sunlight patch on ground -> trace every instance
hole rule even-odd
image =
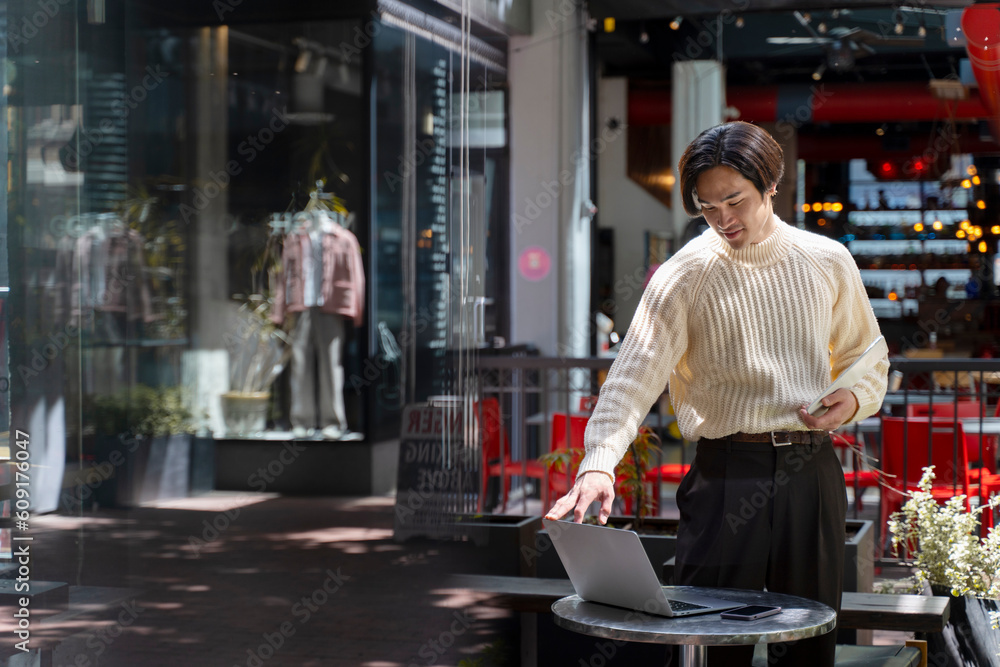
[[[280,494],[255,492],[213,492],[207,495],[195,497],[164,500],[142,504],[143,508],[172,509],[212,512],[220,512],[253,505],[280,497]]]
[[[138,523],[133,519],[125,519],[98,517],[92,515],[72,516],[52,514],[32,516],[32,528],[46,528],[56,530],[74,530],[82,526],[90,527],[101,526],[122,526]]]
[[[343,509],[364,509],[376,507],[393,507],[395,503],[395,495],[386,495],[384,496],[374,496],[362,497],[346,501],[343,505]]]
[[[317,530],[295,533],[284,534],[279,537],[283,540],[293,540],[310,541],[322,544],[348,542],[358,542],[379,541],[392,539],[393,533],[392,529],[356,527],[331,527]]]
[[[477,607],[477,616],[483,618],[502,618],[510,614],[507,610],[495,607],[484,606],[484,602],[495,596],[491,593],[459,588],[444,588],[430,591],[430,595],[441,596],[433,602],[434,606],[453,609],[466,609],[470,607]]]

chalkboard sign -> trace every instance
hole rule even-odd
[[[394,538],[400,541],[414,536],[442,537],[465,534],[467,528],[461,524],[463,515],[474,513],[478,504],[479,484],[479,449],[476,437],[466,437],[468,433],[476,434],[474,413],[467,422],[461,402],[411,404],[404,408],[399,453],[394,528]]]

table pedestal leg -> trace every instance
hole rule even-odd
[[[682,645],[680,652],[680,667],[704,667],[707,663],[707,647],[702,645]]]

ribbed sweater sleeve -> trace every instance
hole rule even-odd
[[[699,265],[706,260],[697,253],[683,250],[657,269],[646,288],[618,354],[600,391],[598,405],[588,423],[585,438],[587,452],[579,471],[599,470],[611,473],[638,431],[638,426],[658,396],[667,388],[671,371],[688,345],[687,313],[689,305],[687,296],[691,289],[690,280],[697,279],[701,272]]]
[[[853,258],[842,245],[830,239],[793,228],[779,221],[776,230],[763,242],[735,251],[711,230],[690,242],[653,274],[602,390],[585,435],[586,454],[578,473],[597,470],[612,474],[653,402],[667,385],[679,428],[685,439],[716,438],[742,431],[752,433],[806,429],[797,410],[811,401],[879,335],[879,329]],[[855,421],[876,413],[885,394],[888,365],[886,348],[882,359],[868,375],[852,389],[859,403]]]

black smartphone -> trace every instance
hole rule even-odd
[[[781,607],[760,605],[750,605],[730,610],[721,613],[721,618],[736,620],[754,620],[777,614],[781,611]]]

